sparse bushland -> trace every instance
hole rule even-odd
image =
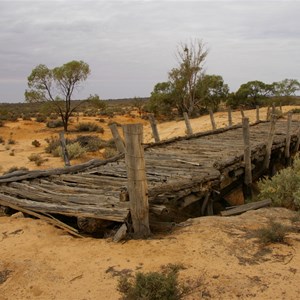
[[[41,155],[40,154],[36,154],[32,153],[28,158],[30,162],[31,161],[34,162],[37,166],[41,166],[46,160],[47,162],[47,159],[43,159]]]
[[[117,290],[123,295],[122,300],[134,300],[138,299],[153,300],[179,300],[203,284],[202,280],[198,280],[190,281],[187,283],[180,283],[178,279],[178,272],[182,269],[182,265],[168,265],[163,267],[161,272],[152,272],[144,273],[140,272],[136,273],[135,278],[128,278],[128,276],[123,275],[119,278]]]
[[[67,151],[69,156],[68,156],[70,160],[80,158],[84,156],[86,154],[87,150],[87,149],[81,146],[79,142],[75,142],[75,143],[68,144],[66,145]],[[57,148],[52,151],[53,156],[58,157],[62,157],[63,159],[63,154],[62,149],[59,145]]]
[[[28,171],[29,169],[25,167],[18,167],[14,166],[10,168],[2,174],[5,174],[3,175],[7,174],[12,173],[16,171]]]
[[[53,119],[55,120],[51,120],[46,123],[46,126],[49,128],[54,128],[63,127],[63,122],[60,120],[59,120]]]
[[[33,140],[31,144],[35,147],[40,147],[41,145],[41,143],[37,140]]]
[[[274,206],[279,206],[295,210],[300,210],[300,159],[296,158],[294,161],[293,166],[279,171],[276,175],[271,178],[263,179],[258,182],[258,186],[260,191],[258,198],[261,199],[271,199]]]
[[[284,243],[287,235],[291,229],[290,227],[283,225],[280,223],[273,221],[275,220],[270,220],[268,225],[265,227],[260,228],[255,231],[255,237],[259,239],[260,242],[264,244],[275,243]]]
[[[76,131],[81,132],[93,132],[104,133],[104,131],[103,127],[100,126],[95,123],[89,122],[85,123],[80,123],[76,125]]]

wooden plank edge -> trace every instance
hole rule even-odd
[[[221,216],[232,216],[236,215],[241,214],[250,210],[254,210],[268,206],[269,206],[272,204],[272,200],[270,199],[265,199],[267,200],[263,200],[256,202],[240,205],[234,208],[228,210],[222,211],[221,212]]]

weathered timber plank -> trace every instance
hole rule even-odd
[[[223,216],[231,216],[240,214],[250,210],[253,210],[268,206],[270,206],[272,203],[273,202],[269,199],[251,203],[241,205],[232,209],[230,209],[226,211],[222,211],[221,214]]]

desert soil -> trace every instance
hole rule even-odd
[[[299,299],[300,295],[300,249],[299,236],[300,224],[291,222],[294,213],[283,208],[270,208],[249,212],[237,217],[205,217],[189,220],[175,227],[172,232],[161,235],[155,235],[146,240],[130,240],[120,244],[113,243],[111,239],[75,238],[56,228],[40,220],[2,216],[0,220],[0,300],[20,299],[73,299],[77,300],[104,299],[120,299],[120,295],[116,288],[120,275],[132,276],[137,272],[160,271],[162,266],[170,263],[183,265],[185,269],[180,271],[179,276],[182,282],[189,282],[196,285],[186,299]],[[62,167],[63,163],[60,159],[49,157],[44,152],[44,139],[59,132],[47,129],[44,124],[24,121],[14,123],[7,123],[5,127],[0,128],[0,135],[6,140],[11,136],[16,142],[10,149],[6,149],[6,145],[1,145],[0,156],[2,172],[13,166],[24,166],[30,169]],[[269,219],[273,219],[286,225],[295,227],[293,231],[288,233],[286,243],[263,245],[253,234],[254,230],[266,225]],[[162,139],[185,134],[184,122],[159,123],[158,129]],[[152,140],[149,126],[145,120],[123,116],[116,119],[119,123],[142,122],[145,126],[145,143]],[[195,132],[211,129],[209,117],[205,116],[190,121]],[[36,167],[27,157],[32,153],[39,153],[50,160],[40,167]],[[227,114],[221,112],[216,114],[217,127],[227,125]],[[249,117],[251,121],[255,121],[255,111],[246,111],[245,115]],[[36,148],[30,144],[35,138],[42,143],[42,147]],[[99,136],[106,139],[111,137],[108,129],[105,124],[105,133]],[[234,112],[234,123],[240,123],[240,112]],[[261,110],[261,115],[264,119],[267,111]],[[101,152],[92,155],[101,159]],[[293,107],[284,107],[285,112]],[[9,154],[14,148],[14,156]]]

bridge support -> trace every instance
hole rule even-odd
[[[130,210],[134,233],[134,238],[145,238],[150,235],[149,218],[148,188],[145,168],[144,151],[142,144],[143,138],[143,124],[129,124],[123,126],[123,130],[125,141],[125,159],[127,170],[129,200],[130,202]]]
[[[155,142],[159,142],[160,141],[159,132],[158,134],[157,124],[153,114],[149,114],[148,116],[150,123],[152,131],[153,137]]]
[[[245,199],[250,198],[252,198],[252,168],[251,155],[250,140],[249,119],[250,118],[243,118],[243,130],[244,150],[244,162],[245,166],[244,175],[244,186],[243,190]]]

